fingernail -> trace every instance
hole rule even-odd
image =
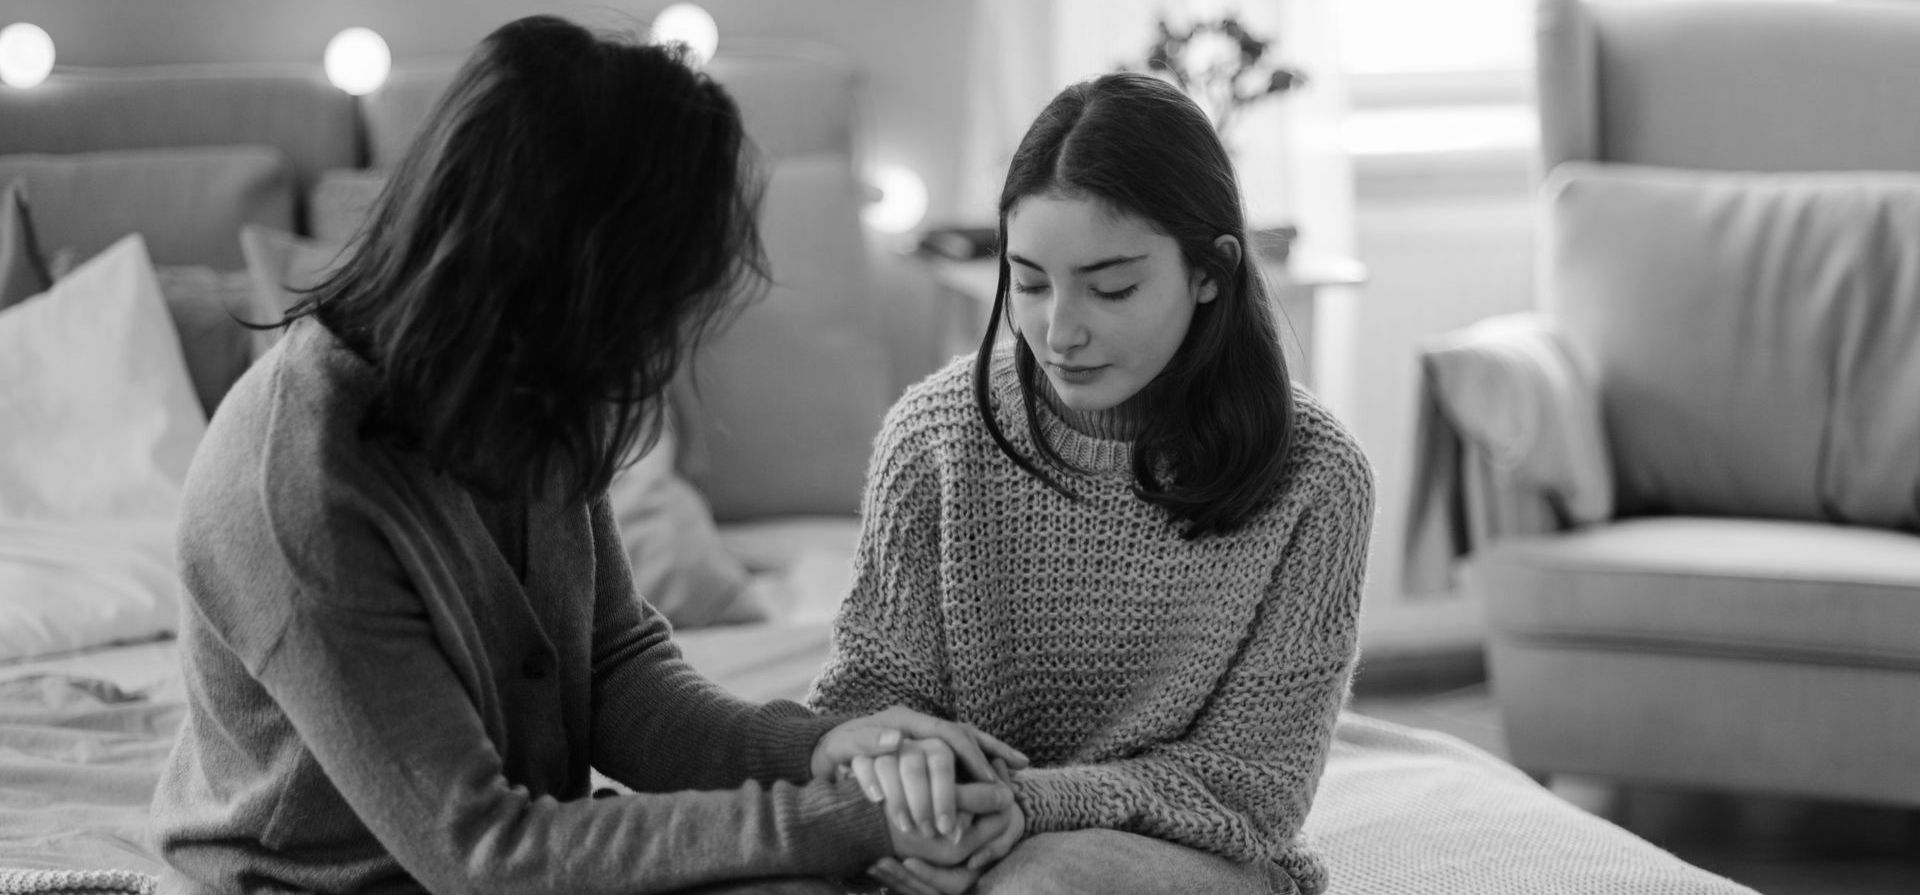
[[[884,732],[880,735],[879,742],[882,748],[894,748],[899,744],[901,735],[898,730],[889,730]]]
[[[894,825],[898,831],[909,834],[912,830],[910,821],[905,816],[895,816],[893,819]]]
[[[936,819],[936,826],[940,834],[945,835],[950,835],[956,832],[954,824],[953,817],[942,815]]]

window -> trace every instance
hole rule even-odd
[[[1349,78],[1352,108],[1343,130],[1343,144],[1357,157],[1485,151],[1527,152],[1536,139],[1532,106],[1533,0],[1336,0],[1342,64]]]

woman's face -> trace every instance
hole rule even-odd
[[[1182,344],[1197,305],[1215,299],[1218,287],[1186,264],[1176,241],[1137,217],[1117,212],[1098,200],[1043,195],[1020,199],[1007,216],[1007,255],[1010,268],[1010,306],[1013,324],[1066,407],[1083,412],[1111,409],[1137,394],[1165,368]]]

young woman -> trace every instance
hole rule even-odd
[[[486,37],[428,119],[338,272],[293,310],[286,338],[229,395],[197,456],[187,485],[180,542],[187,609],[181,635],[190,710],[153,805],[166,892],[319,891],[570,893],[832,891],[816,878],[852,874],[887,856],[958,863],[1004,830],[1005,783],[960,786],[955,801],[980,827],[959,841],[889,830],[878,808],[833,769],[915,738],[931,739],[981,779],[993,773],[971,730],[900,709],[864,719],[818,717],[795,703],[749,704],[732,698],[683,663],[662,617],[638,600],[604,492],[611,476],[658,428],[660,393],[695,336],[764,268],[755,228],[757,194],[737,109],[725,92],[665,50],[598,37],[561,19],[532,16]],[[588,799],[591,768],[636,793]]]
[[[854,590],[837,619],[832,656],[809,696],[816,709],[846,712],[897,704],[973,724],[1031,755],[1035,768],[1015,774],[1011,855],[977,880],[979,893],[1040,891],[1256,893],[1323,890],[1327,872],[1301,833],[1356,660],[1357,618],[1372,510],[1372,473],[1353,437],[1309,394],[1291,387],[1263,282],[1247,259],[1246,227],[1231,163],[1202,111],[1176,88],[1145,74],[1113,74],[1065,89],[1039,116],[1015,153],[999,204],[1002,249],[994,321],[979,349],[912,388],[890,411],[871,464]],[[939,774],[861,758],[852,770],[883,792],[898,829],[917,829]],[[964,891],[983,863],[947,872],[916,861],[886,864],[881,877],[908,891]],[[995,344],[1002,315],[1014,338]]]

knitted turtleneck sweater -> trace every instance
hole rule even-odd
[[[1040,401],[1042,433],[1082,474],[1063,474],[1082,501],[1061,497],[997,450],[972,404],[971,358],[960,358],[907,392],[888,414],[870,467],[853,591],[837,618],[832,655],[808,698],[819,710],[866,711],[897,703],[976,725],[1027,752],[1036,767],[1017,775],[1016,792],[1030,833],[1104,827],[1153,836],[1241,861],[1276,860],[1308,895],[1324,890],[1327,872],[1299,832],[1314,795],[1357,656],[1357,619],[1372,511],[1372,471],[1351,435],[1307,393],[1296,390],[1296,430],[1285,474],[1269,505],[1239,531],[1183,542],[1163,511],[1133,496],[1128,442],[1087,435]],[[1005,434],[1027,457],[1035,457],[1008,353],[1000,353],[991,374],[996,415]],[[1088,431],[1128,431],[1129,412],[1074,419]]]

